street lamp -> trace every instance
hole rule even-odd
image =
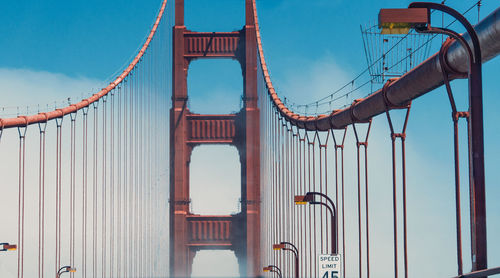
[[[411,9],[381,9],[379,15],[379,27],[382,34],[403,34],[408,33],[412,29],[416,28],[425,27],[430,21],[430,15],[427,8],[413,8]]]
[[[266,272],[271,272],[275,273],[281,278],[282,278],[282,276],[281,269],[274,265],[270,265],[268,266],[263,268],[263,271]]]
[[[329,211],[332,219],[331,229],[332,241],[331,246],[332,254],[337,254],[337,229],[336,231],[337,224],[336,211],[336,207],[332,200],[326,195],[322,193],[318,192],[309,192],[305,195],[295,195],[294,200],[295,204],[300,205],[306,204],[308,203],[312,205],[322,205],[326,207]],[[314,196],[319,196],[325,198],[329,203],[320,202],[315,200]]]
[[[64,266],[60,268],[56,275],[56,278],[59,278],[62,273],[66,273],[69,272],[73,273],[76,272],[76,268],[74,268],[70,266]]]
[[[279,244],[273,244],[273,250],[284,250],[293,252],[295,257],[295,277],[298,278],[299,276],[299,265],[298,248],[293,244],[292,243],[283,241]],[[287,246],[293,247],[291,248],[287,248]]]
[[[1,251],[13,251],[17,250],[17,245],[13,244],[5,243],[0,243],[0,247],[1,245],[2,247],[0,250]]]
[[[469,100],[468,130],[469,136],[469,143],[468,147],[470,168],[470,189],[472,193],[471,200],[471,210],[472,270],[487,269],[487,252],[485,192],[484,151],[483,109],[482,98],[482,62],[480,44],[477,34],[472,26],[462,14],[455,10],[442,4],[427,2],[414,2],[409,5],[407,9],[381,9],[379,15],[379,26],[383,33],[396,33],[404,30],[395,27],[406,25],[407,32],[411,27],[418,32],[445,34],[457,40],[464,48],[468,54],[469,62],[468,78]],[[461,23],[469,34],[472,44],[472,49],[462,35],[454,31],[445,28],[431,27],[430,10],[438,10],[451,16]],[[461,242],[460,227],[457,232],[458,273],[462,275]],[[443,53],[440,53],[440,63],[443,70],[446,63]],[[450,93],[449,84],[446,84],[448,93]]]

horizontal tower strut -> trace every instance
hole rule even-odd
[[[356,102],[349,107],[341,110],[334,110],[331,114],[310,117],[297,114],[287,108],[279,98],[274,89],[267,70],[263,53],[259,30],[257,24],[257,36],[261,62],[271,99],[282,115],[296,126],[310,130],[329,130],[330,128],[341,129],[357,121],[365,121],[377,115],[384,113],[386,108],[382,88],[367,97]],[[386,87],[387,98],[393,105],[402,105],[439,87],[444,83],[439,62],[438,52]],[[500,52],[500,7],[474,27],[480,39],[482,58],[483,63],[497,56]],[[466,52],[456,40],[450,47],[446,55],[447,62],[456,72],[467,72],[468,60]],[[464,34],[465,39],[472,45],[468,34]]]
[[[205,57],[218,58],[238,58],[244,46],[240,44],[240,38],[243,33],[241,31],[229,32],[195,32],[188,31],[184,32],[185,58],[201,58]]]
[[[225,216],[187,215],[188,227],[188,246],[197,249],[233,249],[233,227],[234,223],[238,217],[229,215]]]
[[[210,115],[190,114],[187,115],[188,131],[188,139],[187,143],[192,144],[234,144],[236,140],[236,124],[235,122],[237,117],[235,114],[221,115]]]

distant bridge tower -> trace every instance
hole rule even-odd
[[[260,151],[259,116],[257,88],[257,44],[252,0],[246,0],[246,25],[241,31],[220,33],[214,32],[201,33],[187,30],[184,24],[184,0],[175,0],[175,25],[173,35],[173,81],[172,104],[170,119],[170,245],[170,277],[190,277],[192,262],[196,252],[200,250],[233,250],[238,258],[241,276],[257,277],[260,267]],[[214,216],[193,215],[189,210],[189,171],[190,159],[193,148],[201,144],[232,144],[239,150],[241,166],[241,213],[236,215]],[[243,75],[243,91],[244,108],[236,114],[222,115],[203,115],[191,113],[187,107],[187,72],[191,60],[204,58],[231,58],[240,62]]]

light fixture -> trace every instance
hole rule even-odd
[[[419,28],[424,27],[428,24],[430,24],[430,14],[428,9],[424,8],[408,8],[404,9],[381,9],[379,13],[378,24],[379,29],[381,29],[381,34],[404,34],[408,33],[410,29],[415,28]]]
[[[1,245],[2,247],[0,250],[1,251],[13,251],[17,250],[17,245],[13,244],[5,243],[0,243],[0,247]]]

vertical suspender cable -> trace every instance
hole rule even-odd
[[[146,213],[147,221],[147,247],[148,245],[146,261],[148,265],[148,269],[147,274],[148,277],[153,277],[152,250],[152,211],[151,207],[152,201],[151,195],[152,189],[152,170],[151,163],[152,153],[151,148],[152,148],[151,144],[153,136],[152,135],[152,127],[148,128],[147,141],[148,146],[146,150],[147,150],[147,164],[146,168],[148,172],[147,177],[147,182],[146,184],[148,189],[147,196],[147,209]],[[152,107],[151,103],[152,85],[154,81],[152,77],[153,77],[153,56],[155,52],[155,47],[153,47],[149,56],[149,78],[148,82],[147,107],[147,123],[150,127],[151,121]]]
[[[366,240],[367,272],[367,277],[369,278],[369,225],[368,202],[368,182],[367,153],[368,139],[371,127],[372,122],[371,119],[368,122],[368,126],[366,134],[364,141],[360,141],[356,127],[355,123],[353,121],[353,128],[355,136],[356,141],[357,153],[357,170],[358,192],[358,230],[359,260],[359,277],[362,277],[362,238],[361,203],[361,177],[360,173],[361,169],[360,160],[360,147],[363,146],[365,153],[365,193],[365,213],[366,219],[365,224]]]
[[[139,186],[140,190],[139,199],[139,223],[138,227],[145,227],[144,222],[145,218],[143,213],[144,213],[143,203],[145,188],[144,175],[144,153],[145,149],[144,148],[144,141],[145,129],[144,131],[145,121],[144,123],[145,115],[144,105],[145,103],[144,99],[145,93],[145,72],[146,66],[143,62],[143,67],[141,74],[141,90],[139,95],[140,99],[140,114],[140,123],[139,136],[140,140],[139,149],[140,160],[139,158],[140,165],[139,170],[140,175]],[[140,256],[139,261],[140,275],[144,277],[144,256],[146,248],[144,237],[144,228],[139,229],[139,246]]]
[[[143,71],[141,67],[139,67],[139,71],[137,89],[137,113],[136,117],[137,125],[136,134],[137,142],[136,146],[137,160],[137,167],[136,165],[137,172],[136,179],[137,183],[136,208],[136,235],[137,241],[136,245],[137,259],[136,257],[137,265],[137,276],[140,277],[142,272],[142,256],[143,252],[142,243],[142,229],[138,229],[142,226],[141,216],[142,212],[141,206],[142,206],[141,198],[142,200],[142,190],[143,186],[142,181],[142,151],[141,153],[142,145],[142,128],[141,124],[143,116],[142,111],[142,83]]]
[[[129,167],[128,176],[128,181],[127,204],[126,208],[128,211],[128,215],[127,219],[128,223],[127,227],[128,233],[128,238],[127,242],[128,246],[128,258],[129,276],[135,277],[134,267],[135,257],[134,242],[135,240],[133,227],[135,223],[134,218],[134,193],[135,183],[134,178],[135,170],[134,166],[135,156],[134,147],[135,149],[134,132],[134,114],[135,104],[134,100],[135,92],[135,76],[137,73],[136,69],[134,69],[134,75],[131,77],[129,85],[130,85],[129,92],[129,111],[128,113],[129,119],[128,123],[129,127],[127,136],[129,141],[128,142],[128,169]]]
[[[297,178],[298,173],[297,168],[297,159],[296,155],[297,151],[297,136],[298,138],[297,132],[293,130],[293,126],[291,126],[292,134],[291,142],[292,148],[292,152],[291,156],[292,160],[292,168],[291,172],[292,178],[292,191],[290,203],[292,205],[293,217],[293,235],[292,239],[294,244],[299,247],[299,243],[300,241],[298,237],[299,235],[299,226],[300,224],[298,215],[299,211],[298,207],[294,205],[294,196],[299,194]],[[294,261],[294,265],[295,263],[299,264],[297,267],[300,271],[300,261]],[[300,248],[299,252],[303,251]],[[299,254],[296,255],[299,256]]]
[[[300,276],[305,278],[304,265],[304,258],[306,254],[304,246],[303,231],[304,218],[303,217],[303,209],[300,205],[299,207],[295,206],[297,210],[298,214],[297,224],[298,242],[298,247],[302,255],[300,257]],[[301,161],[302,163],[301,142],[302,138],[301,137],[300,131],[297,127],[296,142],[296,162],[297,184],[297,190],[296,195],[303,195],[304,193],[302,186],[302,180]]]
[[[144,170],[144,153],[145,149],[144,148],[144,137],[145,133],[144,128],[145,124],[144,122],[145,116],[144,103],[145,105],[144,99],[146,91],[145,90],[145,72],[146,66],[143,62],[143,68],[141,72],[141,90],[139,95],[140,99],[140,128],[139,135],[140,141],[139,150],[140,160],[139,158],[140,165],[139,170],[140,175],[139,186],[140,190],[139,201],[140,206],[139,207],[139,227],[145,227],[144,207],[143,209],[144,201],[143,203],[145,186],[144,177],[145,177]],[[140,276],[144,276],[144,256],[147,246],[144,239],[144,228],[139,229],[140,234],[139,239],[139,253],[140,257],[139,260]]]
[[[315,237],[313,234],[312,223],[313,225],[312,218],[312,210],[310,209],[308,210],[309,214],[309,218],[308,216],[309,222],[308,224],[309,228],[309,248],[310,252],[309,256],[309,260],[310,266],[309,264],[310,272],[310,277],[313,277],[313,272],[315,278],[317,275],[315,270],[313,271],[314,264],[313,263],[313,257],[316,253],[315,246]],[[307,178],[308,192],[309,192],[313,191],[311,185],[311,143],[307,131],[306,131],[305,135],[307,147]],[[315,228],[314,231],[315,233]]]
[[[135,125],[134,132],[134,195],[133,193],[134,201],[134,223],[133,227],[134,235],[134,272],[136,278],[139,274],[139,258],[140,254],[139,247],[139,232],[138,228],[139,208],[139,175],[140,157],[138,149],[139,147],[139,120],[140,116],[139,111],[140,104],[139,102],[140,90],[139,92],[140,76],[141,72],[139,67],[135,67],[137,68],[137,73],[135,77],[134,88],[135,89],[134,100],[135,109],[134,116]]]
[[[285,171],[286,179],[285,203],[286,211],[286,219],[285,217],[286,222],[284,227],[287,227],[285,236],[283,239],[289,242],[291,241],[291,233],[293,229],[292,222],[292,217],[290,208],[291,204],[290,205],[291,185],[291,173],[290,168],[291,164],[290,159],[290,132],[289,123],[285,120],[286,148],[286,173]],[[292,261],[291,252],[285,252],[288,266],[288,270],[290,274],[293,273],[293,268]]]
[[[316,135],[314,135],[312,141],[310,143],[312,151],[312,174],[311,172],[312,178],[312,191],[316,192],[316,153],[315,149],[316,143]],[[313,214],[313,221],[314,227],[313,231],[314,251],[313,253],[315,257],[317,253],[318,236],[317,235],[317,219],[316,206],[312,206]],[[318,263],[316,259],[313,259],[314,263],[314,270],[315,276],[318,276]]]
[[[135,251],[133,248],[133,244],[135,240],[133,230],[133,226],[135,222],[133,221],[134,217],[133,208],[134,208],[133,197],[134,192],[133,191],[135,185],[134,180],[134,172],[135,170],[133,162],[135,158],[134,153],[134,145],[135,141],[133,136],[134,128],[134,112],[135,104],[133,99],[135,91],[135,77],[136,73],[135,70],[131,76],[130,91],[130,104],[129,102],[130,109],[129,113],[130,119],[129,123],[130,127],[130,131],[129,156],[130,169],[129,174],[129,200],[128,204],[129,214],[129,241],[128,239],[129,245],[128,252],[129,266],[130,270],[129,271],[131,276],[135,278],[134,265],[134,259],[133,261]]]
[[[360,278],[362,278],[362,236],[361,209],[361,187],[360,166],[360,143],[358,138],[357,135],[356,136],[357,144],[356,143],[357,153],[357,190],[358,212],[358,264],[359,270],[358,274]],[[353,130],[356,132],[354,133],[357,134],[354,122],[353,124]]]
[[[76,185],[75,187],[76,179],[75,173],[76,165],[76,142],[75,144],[76,136],[76,120],[77,112],[70,114],[71,125],[70,136],[70,265],[73,266],[75,265],[74,259],[75,247],[75,197],[75,193]],[[70,278],[74,277],[74,273],[70,273]]]
[[[394,272],[395,278],[399,277],[398,276],[398,243],[397,230],[397,207],[396,184],[396,169],[395,164],[396,166],[395,145],[395,139],[396,139],[391,133],[392,151],[392,162],[393,168],[392,166],[393,190],[393,222],[394,228],[393,226],[394,240],[393,238],[394,244],[393,242],[394,248]]]
[[[323,189],[322,168],[322,154],[321,149],[322,151],[320,136],[318,131],[315,132],[315,136],[314,138],[318,140],[319,163],[319,187],[318,191],[322,193],[323,193]],[[324,254],[323,230],[323,209],[322,205],[319,209],[320,215],[319,214],[320,230],[320,238],[319,236],[320,242],[320,254]],[[316,170],[314,173],[315,177],[316,175]]]
[[[142,185],[141,181],[142,173],[142,162],[141,164],[142,156],[140,151],[141,145],[141,123],[142,115],[141,111],[142,81],[143,74],[142,67],[137,67],[138,71],[137,80],[136,107],[136,114],[135,118],[136,122],[136,133],[135,131],[136,141],[135,149],[136,155],[136,171],[135,180],[136,178],[135,208],[136,214],[134,227],[136,232],[136,247],[135,251],[136,255],[135,261],[136,265],[136,277],[141,277],[141,267],[142,245],[141,233],[139,227],[141,226],[140,221],[141,210],[140,209],[141,191]],[[142,57],[139,63],[142,64]]]
[[[19,178],[18,195],[18,242],[19,246],[18,255],[18,278],[24,278],[24,219],[25,211],[24,207],[25,193],[25,164],[26,142],[25,142],[27,126],[27,120],[25,119],[26,123],[25,127],[18,127],[19,141],[19,163],[18,174]]]
[[[134,78],[134,119],[134,144],[133,148],[134,154],[134,177],[133,210],[134,214],[133,221],[134,247],[133,246],[134,254],[133,258],[134,272],[134,276],[137,277],[139,273],[139,253],[138,218],[138,204],[139,172],[138,165],[140,160],[138,150],[139,143],[138,132],[139,128],[138,124],[139,120],[139,94],[140,68],[136,67],[136,74]]]
[[[148,128],[148,145],[148,180],[148,219],[149,223],[148,225],[149,247],[148,257],[147,261],[149,262],[149,271],[148,273],[150,277],[154,277],[153,250],[154,250],[153,239],[154,236],[153,231],[153,203],[153,167],[152,167],[154,140],[153,132],[153,128]],[[152,102],[154,90],[153,88],[154,76],[154,60],[158,57],[153,56],[156,52],[156,47],[153,47],[152,50],[153,51],[150,57],[149,94],[148,95],[148,125],[151,126],[153,115],[153,104]]]
[[[45,233],[45,157],[46,135],[46,130],[47,122],[43,123],[38,123],[40,135],[39,136],[40,141],[39,146],[40,151],[39,162],[39,195],[38,222],[39,226],[38,233],[39,238],[38,259],[38,278],[44,278],[44,246],[45,241],[44,237]]]
[[[127,93],[130,94],[129,76],[124,82],[123,109],[124,110],[123,117],[123,170],[123,235],[123,265],[124,277],[129,277],[129,273],[128,250],[129,243],[128,232],[128,213],[129,205],[127,197],[129,184],[128,179],[128,173],[127,169],[129,169],[128,164],[128,131],[127,127],[129,127],[128,122],[129,113],[128,104],[128,97]]]
[[[56,139],[56,258],[55,262],[56,262],[55,268],[56,274],[61,264],[60,260],[61,256],[61,221],[62,187],[62,133],[62,126],[63,118],[55,118],[57,128]]]
[[[122,89],[123,83],[118,88],[118,94],[117,131],[117,195],[117,229],[116,233],[117,237],[116,264],[116,269],[117,277],[121,277],[121,262],[122,242],[123,238],[122,231],[122,186],[123,188],[122,179],[122,167],[123,163],[122,158],[122,138],[121,133],[122,127],[122,111],[123,93]]]
[[[150,56],[151,52],[148,52],[148,54],[145,58],[146,62],[144,66],[143,89],[143,123],[142,127],[143,131],[142,135],[143,141],[142,150],[143,148],[143,182],[142,186],[143,190],[142,207],[142,221],[144,229],[141,229],[142,233],[142,238],[144,247],[142,260],[143,264],[142,269],[143,267],[142,275],[148,277],[149,277],[149,263],[148,259],[149,249],[148,227],[149,227],[147,204],[148,204],[148,189],[149,185],[147,172],[148,172],[148,141],[149,139],[148,134],[147,123],[149,112],[148,106],[149,82],[150,82],[149,78]]]
[[[281,221],[280,217],[281,213],[280,206],[281,205],[279,197],[280,187],[280,135],[280,125],[279,116],[276,110],[275,119],[275,131],[276,133],[275,138],[276,156],[275,154],[276,160],[276,166],[275,164],[276,169],[275,192],[275,198],[276,210],[275,214],[276,218],[275,223],[275,227],[276,233],[274,238],[273,243],[277,243],[279,239],[280,235],[280,221]],[[274,253],[276,260],[276,264],[279,264],[282,268],[281,257]]]
[[[82,267],[82,277],[85,278],[87,277],[87,203],[87,181],[88,177],[87,170],[87,161],[88,125],[88,106],[82,109],[83,115],[83,121],[82,128],[83,126],[82,135],[82,160],[83,164],[82,169],[82,190],[83,188],[82,197],[83,198],[82,205]]]
[[[279,150],[278,151],[279,171],[278,182],[277,187],[278,185],[278,201],[279,209],[278,220],[279,218],[278,225],[278,236],[275,243],[279,243],[283,238],[284,220],[283,222],[284,215],[284,211],[283,207],[284,207],[283,195],[284,189],[283,191],[284,183],[284,166],[283,159],[284,161],[283,155],[284,151],[283,126],[283,120],[281,116],[279,116],[278,129],[278,140],[279,144],[278,146]],[[284,272],[286,270],[285,261],[283,256],[279,255],[280,264]]]
[[[387,97],[386,93],[386,89],[389,84],[393,82],[391,78],[383,87],[383,93],[386,109],[386,114],[391,133],[392,150],[393,194],[394,239],[394,263],[395,277],[398,278],[398,270],[397,243],[398,239],[397,234],[397,199],[396,192],[397,188],[396,173],[396,138],[401,138],[402,154],[402,169],[403,213],[403,239],[404,271],[404,276],[408,277],[407,243],[406,196],[406,173],[405,150],[406,127],[408,122],[411,105],[411,101],[405,106],[396,106],[391,103]],[[389,108],[398,109],[406,109],[406,115],[401,133],[395,133],[390,115]]]
[[[301,248],[303,254],[301,257],[301,264],[302,274],[305,278],[307,274],[307,262],[306,241],[306,231],[305,227],[306,221],[306,208],[301,208],[300,212],[301,216],[301,222],[300,231],[301,237],[300,242],[301,240]],[[305,167],[304,163],[305,159],[305,137],[300,135],[300,130],[298,130],[299,138],[299,167],[298,171],[299,171],[300,188],[301,194],[305,194],[306,190],[305,175],[304,171]]]
[[[404,246],[404,268],[405,278],[409,277],[408,276],[408,262],[407,239],[407,200],[406,195],[407,197],[406,186],[406,157],[405,142],[406,134],[405,134],[401,137],[402,163],[402,175],[403,197],[403,228],[404,242],[403,240]],[[407,115],[405,123],[406,123],[407,123],[408,115]],[[407,111],[409,112],[409,107]],[[406,128],[406,124],[405,125],[405,130]]]
[[[107,130],[107,95],[102,98],[103,102],[102,115],[102,174],[101,195],[102,193],[101,216],[102,225],[101,230],[102,230],[101,241],[101,263],[102,265],[101,270],[101,274],[103,278],[106,276],[106,257],[107,237],[106,230],[107,222],[106,215],[107,211],[106,206],[107,193],[106,178],[106,171],[107,163],[106,158]]]
[[[324,143],[322,146],[324,150],[324,179],[324,183],[325,195],[328,195],[328,146],[329,134],[327,130],[327,138],[326,138]],[[328,222],[334,220],[328,218],[328,214],[325,210],[325,226],[329,228]],[[329,242],[328,237],[335,231],[331,231],[331,233],[326,233],[325,248],[328,248]],[[330,250],[330,254],[333,254],[334,250]],[[337,218],[337,213],[335,210],[335,218]],[[331,242],[335,239],[331,238],[330,240]],[[334,206],[337,206],[336,202]]]
[[[324,193],[326,195],[328,195],[328,143],[330,135],[330,134],[327,130],[326,137],[323,143],[319,141],[320,151],[320,161],[323,165],[324,166],[319,169],[323,168],[322,172],[324,173],[323,181]],[[326,233],[325,240],[325,250],[328,250],[328,239],[329,235],[330,235],[335,231],[332,231],[332,233]],[[325,211],[325,227],[329,227],[328,222],[329,220],[327,211]],[[323,157],[321,160],[321,152],[322,148],[324,152]],[[337,219],[337,211],[335,211],[335,219]],[[333,250],[331,250],[330,254],[333,254]],[[335,203],[335,208],[337,207],[337,203]],[[335,223],[335,227],[337,227],[337,223]],[[333,241],[333,237],[329,240]],[[331,222],[334,219],[330,219]],[[320,139],[319,136],[318,139]],[[322,176],[321,173],[320,176]]]
[[[452,116],[454,135],[454,153],[455,187],[455,200],[456,222],[457,250],[457,269],[458,275],[463,275],[462,246],[461,216],[460,177],[460,169],[459,146],[459,132],[458,123],[460,118],[467,118],[468,131],[470,124],[469,118],[470,114],[468,111],[464,112],[458,112],[450,84],[449,78],[449,74],[444,56],[449,46],[454,40],[448,38],[441,47],[439,54],[439,59],[444,82],[452,111]],[[478,13],[479,11],[479,6],[480,2],[478,2]]]
[[[367,274],[367,278],[371,277],[370,276],[370,249],[369,228],[369,199],[368,178],[368,154],[367,150],[368,146],[368,133],[367,135],[364,147],[365,161],[365,206],[366,222],[365,226],[366,232],[366,260]],[[371,126],[371,122],[370,120],[370,124]]]
[[[115,236],[115,227],[116,223],[115,212],[116,208],[115,207],[115,175],[114,171],[115,153],[115,142],[114,138],[115,124],[115,94],[117,90],[116,89],[111,92],[110,107],[110,144],[109,142],[110,149],[109,153],[110,161],[110,203],[111,201],[110,208],[110,273],[109,277],[113,277],[115,264],[115,249],[116,245]]]
[[[128,144],[129,152],[129,175],[128,180],[129,184],[128,201],[127,208],[129,212],[128,217],[128,258],[129,276],[135,277],[134,268],[134,253],[133,244],[134,240],[133,227],[134,223],[133,202],[133,191],[135,183],[133,178],[134,172],[134,167],[133,162],[135,158],[133,150],[134,150],[134,139],[133,135],[134,127],[134,99],[133,99],[135,91],[135,77],[136,73],[135,68],[132,76],[131,74],[129,93],[129,136],[129,146]]]
[[[54,271],[57,273],[60,266],[59,261],[59,254],[60,250],[59,246],[60,242],[59,237],[59,214],[60,210],[59,203],[60,203],[59,198],[59,161],[60,158],[59,153],[59,144],[60,146],[59,137],[61,127],[59,122],[56,122],[56,126],[57,130],[56,135],[56,163],[55,167],[56,171],[55,176],[55,190],[56,194],[55,199],[55,252],[55,260]]]
[[[277,235],[276,236],[277,231],[276,226],[277,217],[276,212],[277,205],[276,194],[276,177],[277,179],[276,172],[277,168],[276,161],[276,133],[277,135],[275,124],[276,126],[276,112],[273,108],[272,113],[271,123],[272,133],[271,131],[272,137],[271,141],[272,147],[272,184],[271,188],[272,192],[271,193],[272,215],[271,221],[272,221],[271,225],[272,229],[271,244],[275,242]],[[277,263],[275,252],[270,249],[271,254],[270,254],[273,259],[273,264],[276,265]]]
[[[342,141],[338,145],[333,128],[331,131],[335,146],[335,172],[336,196],[337,214],[338,212],[339,195],[338,176],[338,151],[340,148],[341,178],[341,193],[342,191],[341,202],[342,206],[340,212],[341,210],[342,224],[342,253],[343,257],[342,264],[342,268],[344,277],[346,277],[346,270],[345,263],[346,265],[345,236],[345,218],[344,207],[345,209],[344,202],[344,145],[347,132],[347,127],[345,127],[343,131]],[[337,229],[337,242],[338,240],[338,229],[339,225],[336,225]],[[336,219],[338,220],[338,216]]]
[[[98,175],[98,156],[97,158],[98,152],[98,111],[97,113],[98,106],[96,101],[93,104],[94,111],[93,116],[94,114],[93,135],[93,168],[93,198],[92,196],[93,204],[93,247],[92,251],[93,262],[92,267],[93,265],[92,277],[95,278],[97,277],[97,245],[98,239],[97,240],[98,233],[97,235],[98,226],[97,211],[98,207],[97,200],[97,191],[98,183],[97,185]]]

